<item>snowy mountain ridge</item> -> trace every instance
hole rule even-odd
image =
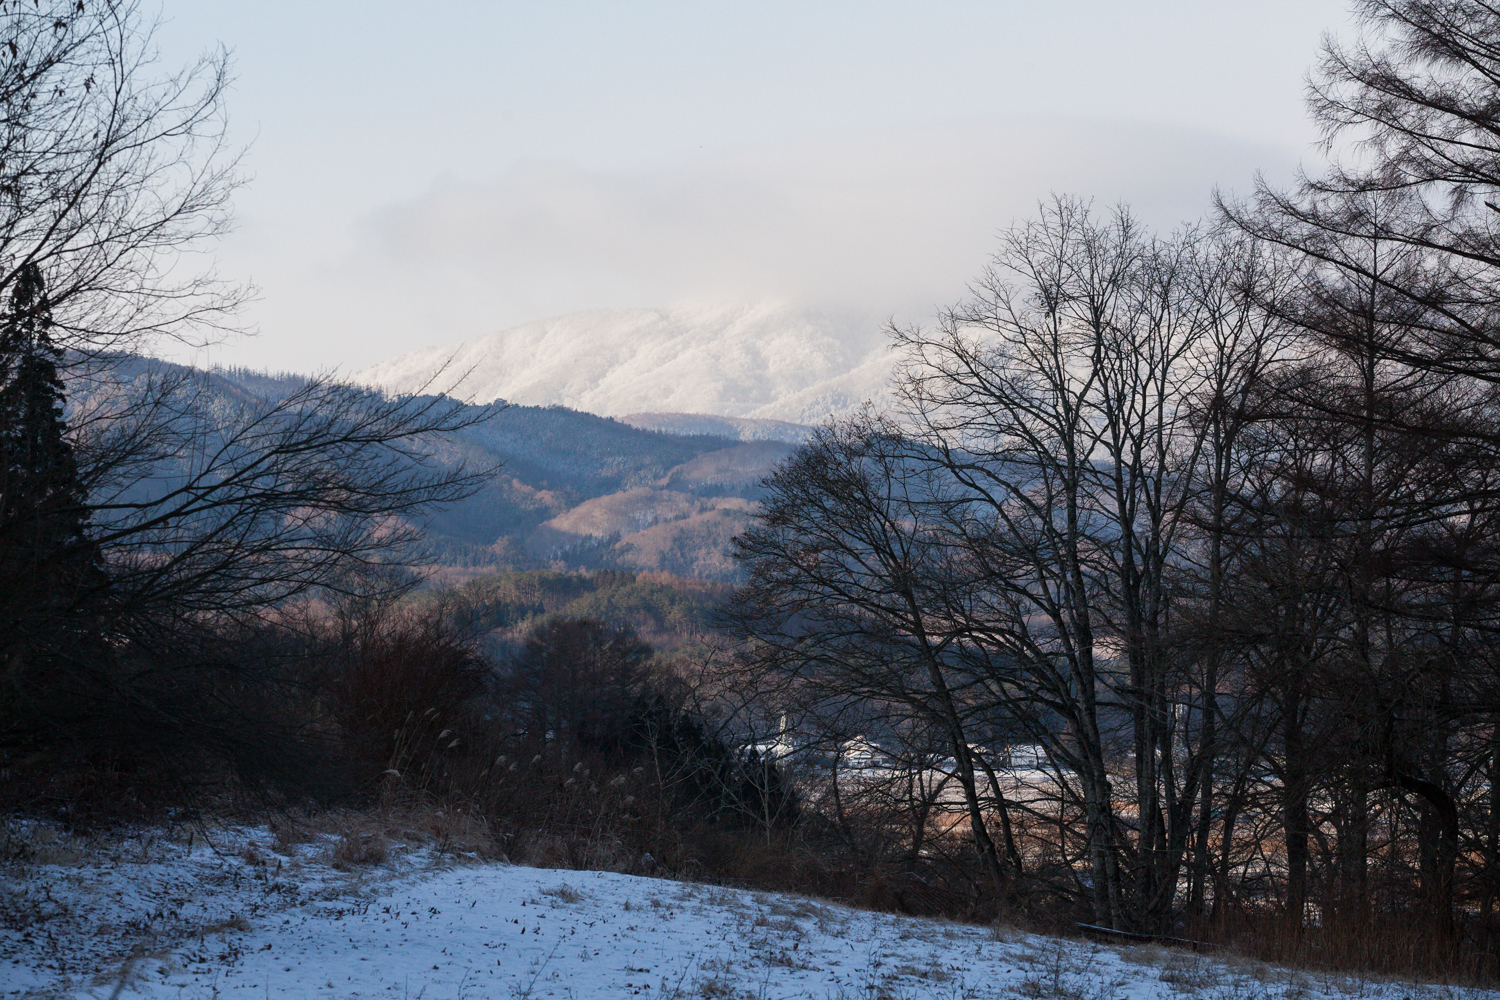
[[[803,310],[779,304],[713,305],[682,303],[661,308],[591,310],[544,319],[454,344],[419,349],[355,372],[352,380],[391,392],[445,391],[482,403],[500,399],[527,405],[560,405],[605,416],[672,413],[773,420],[806,425],[855,410],[868,400],[883,401],[892,359],[878,321],[852,314]]]

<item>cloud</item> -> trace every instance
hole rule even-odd
[[[910,132],[823,139],[653,170],[592,171],[564,163],[522,162],[492,181],[443,181],[419,198],[378,211],[366,222],[367,245],[388,267],[484,289],[497,314],[531,315],[604,305],[655,304],[687,298],[748,300],[778,298],[887,311],[929,307],[959,294],[994,247],[994,235],[1054,191],[1093,196],[1103,205],[1125,200],[1149,222],[1164,228],[1204,214],[1215,184],[1246,190],[1257,166],[1285,177],[1293,163],[1287,150],[1254,147],[1198,132],[1075,122],[1014,121],[959,124]]]
[[[237,245],[234,267],[264,287],[255,313],[263,336],[221,352],[215,360],[306,369],[332,365],[350,371],[423,346],[464,340],[540,318],[591,308],[653,306],[688,300],[709,303],[776,301],[885,319],[921,320],[962,296],[995,247],[996,234],[1054,192],[1093,196],[1101,206],[1127,201],[1145,222],[1163,229],[1204,214],[1214,185],[1247,192],[1257,168],[1287,179],[1297,163],[1295,150],[1249,144],[1198,131],[1064,120],[961,121],[880,132],[832,134],[648,168],[606,170],[560,162],[521,161],[487,179],[445,180],[412,198],[372,210],[349,229],[300,232],[253,225]]]

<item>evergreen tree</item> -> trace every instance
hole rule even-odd
[[[103,582],[99,553],[89,539],[87,497],[66,431],[64,387],[58,370],[63,351],[52,342],[52,315],[42,275],[37,265],[27,264],[18,271],[7,310],[0,314],[0,647],[12,681],[17,682],[26,650],[53,645],[76,630],[81,602]]]

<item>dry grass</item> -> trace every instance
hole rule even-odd
[[[337,870],[348,871],[361,867],[383,864],[389,858],[390,846],[381,830],[358,830],[350,829],[343,833],[330,845],[328,859],[331,866]]]
[[[299,847],[316,839],[316,835],[306,823],[297,822],[289,818],[284,817],[271,820],[269,826],[272,836],[272,849],[278,854],[284,856],[293,856]]]
[[[574,904],[579,902],[585,897],[582,893],[565,883],[541,890],[542,895],[552,898],[558,904]]]
[[[7,823],[0,845],[0,861],[44,865],[76,866],[91,858],[95,844],[89,840],[46,824],[32,823],[23,825]]]
[[[1223,967],[1209,962],[1200,956],[1188,953],[1173,952],[1167,954],[1160,963],[1158,971],[1158,980],[1180,992],[1194,992],[1213,986],[1223,978]]]
[[[692,995],[703,1000],[732,1000],[745,995],[734,986],[733,982],[717,976],[710,976],[699,980],[694,984]]]
[[[1081,948],[1075,943],[1054,939],[1030,943],[1014,953],[1014,960],[1026,970],[1016,989],[1018,995],[1036,1000],[1113,1000],[1126,982],[1117,975],[1106,975],[1091,958],[1100,950]]]
[[[1423,986],[1410,970],[1389,974],[1372,973],[1368,968],[1337,971],[1305,964],[1271,963],[1247,954],[1227,950],[1210,956],[1156,944],[1113,947],[1123,962],[1155,971],[1155,978],[1173,994],[1194,1000],[1305,1000],[1313,996],[1340,996],[1355,1000],[1390,994],[1380,988],[1396,985],[1409,1000],[1457,1000],[1474,995],[1482,986],[1434,977]],[[1053,996],[1042,985],[1042,977],[1032,976],[1031,981],[1038,992],[1028,995]],[[1064,988],[1063,1000],[1070,1000],[1072,994]]]
[[[532,867],[552,869],[608,871],[625,874],[650,874],[651,867],[640,854],[615,841],[602,841],[580,835],[538,832],[519,838],[512,851],[512,861]]]
[[[307,844],[324,843],[324,859],[333,867],[344,872],[386,863],[395,851],[428,848],[453,857],[474,860],[504,859],[483,817],[465,807],[433,802],[419,795],[387,796],[381,805],[368,811],[330,810],[299,816],[281,814],[271,821],[269,843],[250,842],[241,849],[242,856],[253,865],[266,862],[271,854],[292,858]]]
[[[1446,941],[1434,935],[1431,919],[1419,910],[1406,914],[1374,916],[1361,920],[1294,928],[1277,914],[1240,914],[1205,932],[1194,932],[1192,936],[1222,943],[1226,952],[1246,960],[1318,974],[1407,981],[1415,979],[1460,987],[1493,989],[1500,976],[1500,944],[1492,928],[1476,926]]]
[[[241,848],[239,853],[242,859],[248,864],[259,867],[265,866],[269,861],[271,856],[263,845],[249,840]]]
[[[997,943],[1014,943],[1024,939],[1024,933],[1007,923],[997,921],[989,924],[989,939]]]

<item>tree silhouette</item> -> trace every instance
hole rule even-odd
[[[0,316],[0,635],[0,642],[13,679],[29,647],[74,632],[70,625],[81,602],[104,583],[99,551],[87,536],[88,508],[64,417],[65,390],[58,370],[63,352],[51,339],[51,310],[42,274],[35,264],[27,264],[14,284],[8,308]]]

